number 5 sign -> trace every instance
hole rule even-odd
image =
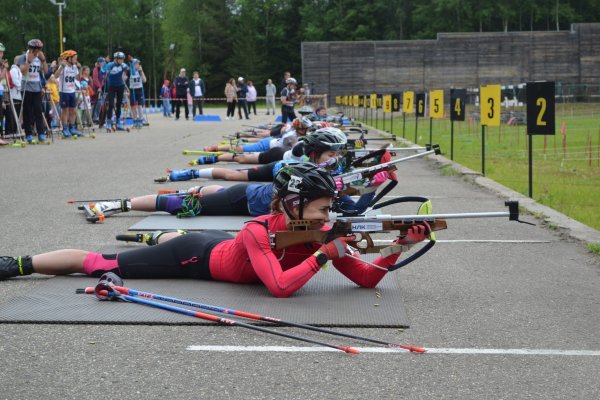
[[[528,82],[526,87],[527,107],[527,131],[529,135],[555,135],[555,82]]]
[[[488,85],[480,87],[480,113],[481,125],[490,126],[500,126],[500,117],[501,95],[501,85]]]

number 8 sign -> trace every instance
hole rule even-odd
[[[555,82],[528,82],[526,87],[527,99],[527,132],[531,135],[555,135]]]

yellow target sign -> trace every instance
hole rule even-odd
[[[384,95],[383,98],[383,111],[387,113],[392,112],[392,96],[390,95]]]
[[[480,113],[481,125],[490,126],[500,126],[501,98],[501,85],[488,85],[480,87]]]
[[[370,108],[373,109],[377,109],[377,94],[371,94],[370,97]]]
[[[429,92],[429,100],[430,104],[429,111],[430,117],[436,119],[440,119],[444,117],[444,94],[443,90],[433,90]]]
[[[407,91],[403,93],[403,112],[406,113],[413,113],[414,111],[414,92],[412,91]]]

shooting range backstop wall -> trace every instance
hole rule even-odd
[[[484,84],[513,84],[537,80],[551,80],[562,83],[600,85],[600,23],[573,24],[570,31],[497,32],[493,33],[440,33],[436,40],[366,41],[358,42],[302,42],[302,82],[311,84],[314,93],[327,93],[331,99],[338,95],[378,93],[393,93],[402,90],[422,90],[457,87],[478,87]]]

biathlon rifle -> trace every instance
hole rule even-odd
[[[439,145],[433,144],[430,149],[424,152],[417,154],[401,158],[384,163],[368,167],[356,169],[352,171],[335,176],[336,178],[341,179],[342,183],[347,184],[363,179],[370,179],[376,174],[383,171],[390,172],[397,170],[396,165],[402,162],[427,156],[436,154],[437,155],[441,154]],[[356,160],[354,161],[356,162],[362,159]]]
[[[271,244],[274,249],[281,250],[291,246],[306,243],[327,243],[340,237],[355,236],[355,240],[348,244],[361,254],[378,253],[384,257],[409,250],[413,246],[393,243],[381,244],[377,243],[372,239],[371,234],[377,233],[396,232],[398,238],[405,236],[412,227],[422,224],[427,226],[429,241],[415,253],[387,269],[391,271],[402,267],[422,256],[434,246],[436,241],[434,233],[436,231],[447,229],[446,219],[506,217],[511,221],[524,222],[519,220],[519,208],[517,200],[504,202],[509,211],[499,212],[467,213],[455,214],[431,214],[431,201],[423,197],[403,197],[388,201],[379,205],[378,208],[397,203],[412,202],[421,202],[418,213],[413,215],[391,215],[387,214],[344,217],[344,216],[337,217],[331,229],[326,231],[308,229],[312,221],[305,220],[291,221],[292,229],[288,231],[280,231],[271,235]]]

